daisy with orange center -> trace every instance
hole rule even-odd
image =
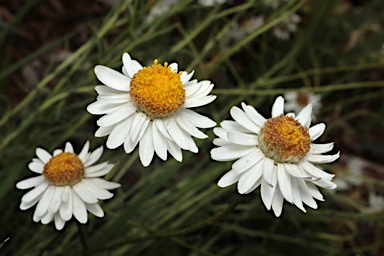
[[[213,84],[209,81],[203,81],[191,80],[193,72],[178,71],[178,66],[175,62],[169,65],[166,61],[163,66],[156,59],[151,66],[143,67],[136,60],[132,60],[129,54],[125,53],[123,57],[123,74],[101,65],[95,67],[95,72],[98,79],[105,84],[95,88],[99,95],[94,103],[90,104],[87,109],[91,114],[104,115],[96,123],[101,127],[95,132],[96,137],[108,136],[106,144],[108,148],[113,149],[123,145],[126,153],[132,152],[139,143],[139,158],[145,167],[151,163],[155,153],[163,160],[167,160],[167,151],[177,160],[182,161],[182,149],[197,153],[198,149],[192,137],[203,139],[208,137],[197,128],[209,128],[216,125],[214,121],[191,110],[188,108],[199,107],[210,103],[217,97],[209,94],[213,88]]]
[[[66,221],[69,221],[73,216],[81,223],[87,223],[87,210],[98,217],[103,217],[104,213],[97,201],[111,198],[113,194],[107,190],[119,188],[120,184],[107,181],[98,177],[106,175],[111,170],[114,165],[106,162],[96,165],[93,164],[98,161],[103,152],[102,146],[92,152],[88,152],[89,148],[89,142],[86,142],[80,154],[75,154],[71,143],[67,142],[64,151],[60,149],[56,149],[52,155],[45,150],[40,148],[36,148],[36,154],[38,158],[34,158],[28,166],[31,171],[42,175],[23,180],[17,183],[16,187],[20,189],[32,189],[22,197],[21,202],[20,209],[26,210],[37,204],[33,217],[33,221],[45,224],[54,221],[57,230],[61,230],[64,226]]]
[[[237,160],[232,164],[232,169],[221,178],[217,184],[221,187],[227,187],[237,182],[237,186],[239,194],[248,194],[261,185],[261,198],[268,211],[272,208],[276,216],[281,216],[284,199],[305,212],[303,203],[316,210],[317,206],[315,199],[323,201],[323,197],[315,185],[328,189],[333,189],[337,186],[331,181],[334,175],[328,174],[314,165],[332,162],[339,158],[339,153],[332,155],[321,155],[325,153],[331,151],[334,143],[322,144],[313,143],[324,131],[325,127],[323,123],[310,127],[312,104],[307,105],[296,117],[294,114],[284,115],[284,99],[280,96],[276,100],[272,108],[272,118],[266,119],[251,106],[242,103],[242,109],[234,106],[231,110],[231,115],[235,121],[226,120],[221,123],[221,127],[213,129],[218,138],[212,142],[219,147],[211,150],[211,157],[216,161],[228,161]]]

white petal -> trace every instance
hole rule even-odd
[[[302,125],[305,126],[308,122],[309,119],[310,121],[312,110],[312,105],[310,102],[306,107],[302,109],[298,115],[297,115],[295,119]]]
[[[37,148],[36,150],[36,154],[39,159],[45,164],[52,158],[52,155],[46,151],[47,150],[41,148]]]
[[[108,104],[120,104],[129,103],[131,100],[129,96],[129,94],[115,94],[113,95],[101,95],[97,96],[96,100],[101,103]]]
[[[57,230],[62,230],[65,224],[65,221],[60,217],[59,213],[56,213],[54,216],[55,226]]]
[[[109,199],[113,197],[113,193],[110,192],[106,189],[98,186],[94,184],[94,179],[87,179],[85,183],[86,183],[86,189],[91,193],[98,199],[103,200]]]
[[[260,161],[253,166],[247,171],[241,175],[241,176],[238,183],[238,193],[243,194],[247,192],[250,193],[249,189],[252,187],[259,181],[263,174],[263,163],[264,162]]]
[[[82,161],[84,164],[87,161],[89,148],[90,144],[89,141],[86,141],[86,142],[83,147],[81,151],[78,156]]]
[[[228,131],[238,132],[245,133],[250,133],[250,131],[242,126],[238,123],[234,121],[226,120],[225,120],[220,123],[221,127]]]
[[[264,157],[263,161],[262,159],[263,165],[263,177],[266,182],[271,186],[275,186],[277,182],[277,169],[274,164],[274,162],[272,159]]]
[[[311,181],[316,185],[326,189],[334,189],[338,186],[336,184],[329,180],[325,179],[321,179],[317,180]]]
[[[110,87],[102,85],[97,85],[99,86],[95,86],[95,88],[96,92],[100,95],[110,95],[121,94],[125,94],[126,96],[127,92],[126,91],[122,91],[114,89]]]
[[[56,156],[62,153],[63,151],[60,149],[55,149],[53,153],[53,156]]]
[[[301,168],[297,165],[296,164],[292,164],[284,163],[284,168],[288,173],[294,177],[302,179],[311,179],[312,177]]]
[[[138,113],[134,115],[134,119],[131,126],[129,133],[129,138],[130,136],[131,141],[136,141],[137,137],[139,137],[140,134],[143,134],[142,130],[144,130],[144,132],[149,124],[150,120],[150,119],[148,116],[141,112]],[[141,138],[140,136],[139,141]]]
[[[122,145],[127,137],[129,133],[130,129],[130,126],[134,118],[134,115],[132,115],[127,118],[123,120],[116,124],[110,133],[107,140],[106,144],[109,149],[114,149]]]
[[[102,209],[99,204],[95,203],[97,204],[86,204],[86,207],[89,212],[96,216],[100,218],[104,217],[104,213]]]
[[[322,135],[324,131],[326,126],[325,125],[324,123],[320,123],[316,125],[311,127],[308,131],[312,141],[316,140],[318,138]]]
[[[97,171],[91,172],[90,174],[89,170],[87,173],[87,167],[86,170],[86,175],[84,175],[88,178],[89,177],[99,177],[103,176],[107,174],[111,171],[114,166],[114,164],[107,164],[105,167]]]
[[[262,127],[266,120],[263,116],[256,111],[254,107],[244,104],[246,103],[241,103],[243,109],[246,113],[250,119],[251,120],[257,125],[260,127]]]
[[[256,135],[240,133],[228,132],[227,136],[228,140],[234,143],[235,144],[247,146],[256,146],[258,143],[258,136]]]
[[[87,221],[87,213],[86,209],[85,204],[77,195],[75,192],[72,192],[72,204],[73,214],[78,221],[83,224],[85,224]]]
[[[107,114],[102,117],[98,120],[97,121],[97,125],[102,126],[109,126],[117,123],[133,114],[136,110],[135,106],[131,103],[128,103],[121,105],[118,109],[113,112]]]
[[[28,168],[33,172],[40,174],[42,174],[42,173],[44,169],[44,163],[40,162],[31,162],[30,164],[29,162]]]
[[[298,181],[299,179],[293,177],[291,178],[292,186],[292,196],[293,202],[298,208],[304,212],[306,212],[306,211],[302,203],[302,201],[299,188],[298,185]]]
[[[183,113],[190,122],[192,124],[197,127],[202,128],[210,128],[215,126],[216,124],[216,122],[215,122],[207,117],[206,117],[195,112],[189,109],[183,109]]]
[[[310,153],[313,154],[319,154],[326,153],[332,150],[334,145],[334,143],[320,144],[316,144],[312,143],[311,145],[310,143]]]
[[[224,146],[212,149],[210,153],[211,153],[212,160],[213,159],[217,161],[231,161],[242,157],[253,151],[255,147],[253,146],[252,146],[251,146],[229,145],[231,146]]]
[[[226,187],[231,185],[237,182],[239,179],[241,175],[239,174],[238,174],[232,170],[231,170],[228,172],[223,176],[222,176],[218,182],[218,186],[221,187]]]
[[[284,165],[279,163],[277,168],[278,173],[277,178],[278,176],[278,183],[280,191],[283,196],[288,202],[292,203],[293,199],[292,200],[292,195],[291,176],[286,171],[284,167]]]
[[[121,105],[121,103],[106,103],[98,101],[96,101],[87,106],[87,111],[92,114],[98,115],[110,113],[116,111]]]
[[[51,203],[52,199],[54,195],[54,186],[48,186],[48,187],[46,190],[43,194],[37,205],[35,213],[37,214],[35,215],[41,216],[45,215]]]
[[[255,148],[255,149],[246,155],[242,157],[235,162],[233,163],[232,168],[236,173],[240,174],[253,166],[262,159],[263,159],[263,155],[259,149]]]
[[[324,179],[331,180],[335,175],[327,173],[320,169],[315,166],[307,161],[304,160],[299,163],[299,164],[305,171],[309,173],[312,177]]]
[[[189,73],[185,71],[183,71],[180,77],[182,84],[184,84],[188,82],[192,77],[194,73],[194,69],[193,71]]]
[[[172,64],[168,65],[168,69],[169,67],[173,72],[177,73],[178,71],[178,64],[176,63],[170,63]]]
[[[131,78],[142,68],[140,64],[136,61],[131,59],[130,55],[128,53],[124,53],[122,58],[123,64],[130,78]]]
[[[69,186],[65,186],[63,187],[62,198],[61,196],[62,201],[66,202],[70,199],[69,198],[71,191],[71,187]]]
[[[103,169],[107,166],[108,166],[108,162],[103,162],[103,163],[96,165],[95,165],[88,167],[85,168],[85,176],[88,177],[87,175],[92,173],[97,172]]]
[[[55,214],[51,212],[47,212],[42,216],[41,221],[42,224],[46,224],[50,223],[53,219],[54,215]]]
[[[324,163],[328,163],[332,162],[336,160],[340,157],[340,152],[336,153],[338,154],[330,155],[319,155],[307,154],[306,158],[305,159],[311,162],[319,164]]]
[[[153,120],[154,126],[155,124],[157,128],[163,136],[164,136],[168,139],[172,141],[173,141],[172,137],[169,134],[166,127],[165,126],[164,121],[163,123],[163,119],[155,119]]]
[[[90,166],[99,160],[102,155],[103,151],[103,146],[100,146],[100,147],[93,151],[89,156],[88,160],[84,163],[84,167],[88,167]]]
[[[54,194],[50,205],[49,206],[48,211],[54,213],[58,212],[59,209],[61,205],[62,199],[61,199],[63,191],[64,191],[64,187],[60,186],[55,186],[54,189]]]
[[[99,128],[95,133],[95,137],[101,137],[109,135],[114,127],[116,126],[112,125],[111,126],[99,127]]]
[[[284,199],[282,194],[278,186],[276,189],[272,203],[272,208],[276,217],[278,217],[280,216],[282,212]]]
[[[208,136],[199,130],[193,125],[183,116],[182,111],[180,111],[175,115],[174,116],[176,121],[179,126],[185,131],[189,134],[197,138],[204,139],[208,137]]]
[[[110,68],[101,65],[97,65],[94,69],[94,71],[98,79],[104,84],[114,89],[122,91],[129,91],[129,87],[131,80],[130,78]]]
[[[240,124],[242,126],[250,131],[254,132],[254,133],[258,134],[260,130],[260,127],[258,126],[253,122],[249,119],[248,115],[239,108],[237,107],[232,107],[230,111],[230,113],[234,120]]]
[[[314,209],[318,209],[316,208],[318,207],[316,202],[311,195],[310,191],[308,189],[306,184],[304,180],[297,179],[298,184],[298,188],[300,192],[301,198],[304,203],[310,207]]]
[[[228,146],[233,144],[234,143],[230,142],[227,140],[220,138],[216,138],[213,140],[213,144],[217,146]]]
[[[42,175],[39,176],[30,178],[29,178],[25,180],[21,181],[16,184],[16,187],[19,189],[28,189],[37,186],[46,181],[44,176]]]
[[[182,155],[181,148],[174,142],[170,140],[167,140],[167,148],[169,152],[177,161],[181,162],[182,160]]]
[[[163,119],[163,120],[168,132],[176,144],[183,149],[188,150],[189,150],[189,146],[182,131],[180,129],[176,122],[171,115],[168,117]]]
[[[119,188],[121,185],[118,183],[107,181],[103,179],[97,178],[93,178],[91,179],[87,179],[87,182],[92,182],[95,186],[109,190]]]
[[[261,197],[264,204],[268,211],[269,209],[270,211],[272,204],[273,199],[275,191],[275,190],[277,186],[275,186],[271,187],[265,180],[266,179],[262,178],[261,185]]]
[[[167,158],[167,145],[166,138],[162,135],[158,129],[156,124],[153,121],[152,127],[153,139],[153,143],[154,149],[156,153],[161,159],[165,161]]]
[[[320,201],[324,201],[323,196],[319,191],[317,187],[309,181],[305,181],[305,182],[310,193],[312,197]]]
[[[192,98],[186,98],[185,102],[183,106],[185,108],[190,108],[202,106],[206,105],[214,101],[217,97],[216,95],[210,95],[208,96]]]
[[[70,153],[74,153],[74,150],[72,144],[70,142],[66,142],[64,151]]]
[[[284,98],[281,96],[279,96],[275,101],[272,107],[272,118],[275,117],[280,116],[278,115],[284,114]]]
[[[147,128],[145,133],[140,141],[139,148],[139,155],[141,162],[145,168],[146,167],[149,166],[153,158],[154,154],[154,150],[152,128],[152,123],[150,123]]]
[[[34,200],[34,199],[38,197],[47,189],[48,185],[47,181],[37,186],[33,189],[25,194],[22,198],[21,201],[26,202],[30,202]]]
[[[26,210],[32,207],[33,206],[40,200],[41,196],[38,197],[37,196],[34,200],[27,202],[21,201],[20,208],[22,210]]]
[[[98,201],[97,198],[91,193],[87,189],[85,186],[86,186],[86,184],[83,178],[83,180],[72,187],[74,192],[75,192],[80,199],[86,203],[90,203],[90,204],[99,202]]]
[[[69,221],[67,220],[71,219],[73,212],[73,194],[71,189],[67,190],[65,189],[63,192],[63,196],[65,191],[66,192],[68,192],[68,195],[67,200],[63,201],[59,209],[59,211],[61,218],[65,221]]]

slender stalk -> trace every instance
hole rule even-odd
[[[127,239],[122,241],[118,241],[114,243],[110,243],[108,246],[95,250],[105,250],[115,248],[129,243],[133,243],[140,242],[152,239],[161,239],[173,237],[190,233],[205,227],[216,222],[230,212],[234,210],[244,197],[245,196],[237,195],[233,201],[227,205],[225,209],[218,212],[213,216],[196,224],[192,225],[188,227],[173,231],[160,233],[161,232],[151,232],[151,234],[143,236],[133,237]],[[149,230],[146,228],[142,228],[144,229]]]
[[[0,250],[3,246],[9,239],[10,239],[9,237],[5,239],[0,245]]]
[[[90,255],[89,252],[85,237],[83,230],[82,223],[81,225],[78,221],[77,223],[76,221],[78,230],[78,235],[80,239],[84,252],[84,256],[88,256]]]

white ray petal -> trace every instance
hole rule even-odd
[[[146,167],[149,166],[153,158],[154,154],[154,150],[152,128],[152,122],[150,122],[150,123],[140,142],[139,147],[139,155],[141,162],[145,168]]]
[[[73,214],[75,217],[80,223],[85,224],[87,221],[87,213],[86,209],[85,204],[77,195],[75,192],[72,192],[72,204]]]
[[[32,177],[24,180],[17,183],[16,186],[19,189],[28,189],[37,186],[46,181],[45,177],[43,175],[39,175],[41,176]]]
[[[136,110],[135,106],[131,103],[127,103],[122,105],[117,109],[113,112],[111,112],[105,115],[98,120],[97,121],[97,125],[102,126],[109,126],[115,124],[131,115],[136,112]]]
[[[217,161],[230,161],[235,160],[244,156],[254,150],[254,146],[246,146],[234,145],[230,145],[228,146],[224,146],[212,149],[210,153],[211,153],[212,160],[213,159]]]
[[[237,182],[239,179],[241,175],[239,174],[238,174],[232,170],[226,173],[226,174],[222,176],[218,182],[218,186],[221,187],[226,187],[231,185]]]
[[[313,141],[320,137],[323,133],[326,127],[324,123],[320,123],[311,127],[310,127],[308,131],[311,138],[311,141]]]
[[[129,91],[129,87],[131,80],[130,78],[110,68],[101,65],[97,65],[94,69],[94,71],[98,79],[104,84],[114,89],[122,91]]]
[[[36,148],[36,154],[39,159],[45,164],[52,158],[52,155],[49,153],[44,149],[40,148]]]
[[[281,96],[279,96],[275,101],[272,107],[272,118],[275,117],[280,116],[278,115],[284,114],[284,98]]]

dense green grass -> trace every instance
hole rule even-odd
[[[244,196],[238,196],[235,185],[221,190],[215,183],[230,167],[231,163],[221,163],[211,160],[209,153],[214,135],[211,129],[206,129],[209,139],[197,141],[200,153],[183,152],[183,163],[170,158],[166,163],[157,158],[145,169],[138,159],[138,149],[128,156],[122,149],[106,150],[102,158],[118,165],[107,178],[122,184],[115,192],[115,198],[102,203],[106,216],[100,220],[90,214],[88,223],[79,227],[74,219],[69,221],[63,231],[56,231],[53,224],[43,225],[32,221],[34,207],[26,211],[19,210],[20,199],[24,192],[16,189],[15,182],[33,175],[27,168],[38,146],[51,151],[63,147],[66,141],[71,141],[78,153],[86,140],[90,140],[92,149],[105,144],[106,138],[94,138],[97,117],[90,115],[85,108],[97,98],[93,87],[98,84],[93,69],[94,64],[102,64],[120,71],[122,53],[127,52],[147,66],[156,58],[162,63],[177,61],[181,70],[195,71],[194,78],[211,80],[216,84],[213,93],[219,96],[212,104],[195,110],[219,122],[229,118],[229,109],[243,101],[256,107],[266,117],[270,117],[270,108],[276,96],[292,90],[319,93],[322,97],[323,106],[316,120],[327,123],[327,128],[320,142],[335,141],[336,151],[361,157],[370,162],[383,163],[383,146],[384,81],[383,24],[382,0],[363,1],[362,5],[347,9],[349,1],[319,0],[293,0],[275,10],[265,5],[264,1],[248,0],[210,7],[202,7],[192,0],[177,1],[169,10],[148,23],[144,22],[153,1],[119,1],[104,15],[93,18],[72,32],[46,45],[15,63],[3,59],[0,74],[0,203],[0,241],[10,238],[0,249],[0,255],[294,255],[379,255],[384,252],[382,243],[384,222],[382,211],[371,213],[365,211],[369,192],[384,193],[383,168],[375,167],[364,173],[362,185],[333,193],[323,190],[326,202],[319,202],[319,209],[304,212],[285,202],[282,216],[278,218],[266,210],[260,199],[259,190]],[[12,83],[11,74],[18,74],[20,68],[60,47],[72,46],[79,35],[86,32],[90,37],[60,64],[51,63],[41,74],[42,79],[32,87]],[[223,40],[234,22],[244,23],[247,18],[263,14],[265,23],[239,40]],[[293,13],[299,13],[302,18],[297,31],[286,41],[276,40],[271,29]],[[346,169],[345,160],[322,167],[337,174]],[[14,17],[15,21],[7,26],[16,25],[31,9],[27,2]],[[11,86],[18,87],[20,97],[12,98],[5,89]],[[0,32],[0,42],[4,43],[11,31],[11,27]]]

